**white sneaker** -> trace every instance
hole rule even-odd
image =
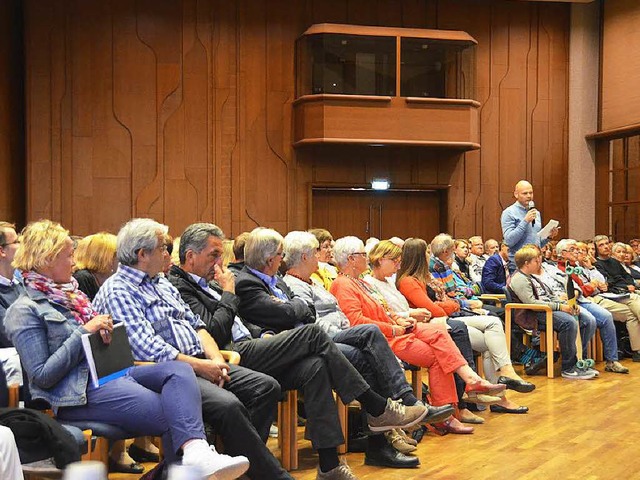
[[[182,462],[183,465],[194,466],[199,468],[204,478],[211,478],[211,480],[234,480],[246,472],[249,467],[249,460],[243,456],[237,456],[233,457],[223,454],[217,452],[214,446],[209,446],[204,440],[185,449]]]
[[[579,379],[583,380],[590,379],[594,378],[594,374],[578,368],[574,366],[570,369],[561,372],[561,377],[569,379]]]

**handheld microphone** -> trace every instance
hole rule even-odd
[[[533,200],[530,200],[528,203],[528,207],[527,211],[529,211],[533,209],[535,209],[535,204]],[[531,223],[532,227],[535,226],[535,218]]]

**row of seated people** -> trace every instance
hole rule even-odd
[[[274,279],[282,258],[282,237],[263,242],[260,230],[248,238],[244,253],[255,263],[247,262],[246,273],[253,285],[251,307],[263,301],[252,323],[239,318],[242,295],[233,294],[236,284],[231,274],[220,269],[222,231],[210,224],[191,226],[182,236],[180,248],[183,279],[210,296],[214,305],[206,322],[190,308],[174,285],[161,275],[168,256],[164,240],[168,228],[148,219],[134,219],[120,230],[117,241],[118,270],[104,281],[92,303],[70,278],[73,265],[73,243],[64,227],[47,220],[29,224],[20,237],[7,242],[17,246],[11,263],[19,269],[24,291],[8,310],[3,324],[8,337],[18,351],[34,396],[50,402],[60,420],[92,419],[118,425],[137,434],[161,435],[170,461],[182,450],[183,462],[199,461],[217,478],[231,478],[250,463],[248,476],[252,478],[290,478],[264,445],[281,390],[299,389],[304,392],[308,434],[319,455],[318,478],[355,478],[346,463],[339,463],[336,447],[343,442],[332,389],[347,403],[356,398],[368,415],[369,428],[374,432],[410,426],[421,421],[439,421],[453,413],[451,406],[429,407],[416,400],[386,342],[376,328],[364,328],[361,335],[344,335],[341,341],[367,364],[359,366],[381,392],[392,388],[384,371],[401,372],[393,376],[403,383],[395,390],[401,402],[388,398],[374,390],[325,332],[316,324],[313,306],[263,281],[262,277]],[[87,370],[80,344],[80,333],[113,329],[113,321],[125,323],[135,358],[153,362],[157,365],[132,368],[128,376],[94,389],[87,384]],[[229,457],[218,455],[204,443],[203,420],[222,436]],[[470,392],[500,392],[505,386],[489,384],[468,368],[466,373]],[[242,353],[241,366],[226,365],[219,353],[218,345],[228,345]],[[382,454],[374,435],[370,440],[372,463],[390,461]],[[202,285],[217,278],[216,285],[226,285],[218,299]],[[262,317],[275,319],[278,327],[268,330],[259,324]],[[373,349],[375,335],[381,339],[378,350]],[[171,271],[168,277],[176,284],[179,279]],[[393,457],[394,466],[407,466]]]
[[[450,272],[455,244],[449,235],[438,235],[430,245],[431,255],[427,261],[427,243],[418,239],[406,243],[402,249],[391,241],[381,242],[370,251],[371,276],[360,278],[368,268],[367,254],[361,241],[351,236],[335,242],[335,261],[341,274],[334,280],[329,264],[318,265],[318,256],[330,251],[321,235],[295,231],[283,238],[273,230],[257,229],[244,237],[243,258],[232,266],[239,273],[237,279],[222,266],[223,233],[212,224],[193,224],[183,233],[178,250],[179,264],[171,267],[165,280],[162,274],[169,264],[166,246],[167,227],[146,219],[135,219],[124,226],[117,237],[117,271],[113,251],[104,272],[87,268],[74,274],[86,283],[94,280],[95,308],[64,278],[71,271],[73,246],[64,228],[50,222],[37,222],[26,228],[20,245],[17,237],[4,246],[19,245],[16,263],[28,288],[17,305],[28,304],[29,291],[46,281],[52,304],[67,310],[80,326],[83,315],[90,318],[80,330],[100,318],[99,328],[111,328],[111,319],[126,323],[135,358],[160,362],[180,360],[191,365],[202,394],[204,419],[223,437],[228,453],[246,455],[252,463],[248,475],[253,478],[289,478],[264,446],[273,411],[280,390],[303,389],[309,418],[308,433],[320,457],[318,478],[355,478],[346,463],[339,464],[335,447],[343,442],[331,396],[332,387],[345,402],[357,398],[369,413],[371,430],[378,431],[417,423],[425,417],[433,422],[444,419],[437,427],[456,433],[470,433],[451,415],[451,404],[482,400],[507,413],[523,413],[527,407],[517,407],[504,398],[485,394],[500,394],[505,386],[524,393],[534,388],[514,372],[506,347],[501,322],[477,305],[473,289],[456,284]],[[417,403],[391,351],[401,359],[429,368],[434,408],[427,408]],[[21,264],[20,249],[28,249],[30,228],[35,229],[36,241],[51,235],[64,245],[56,253],[48,252],[43,264]],[[372,435],[365,460],[372,465],[417,466],[416,457],[385,454],[385,439]],[[231,348],[242,354],[241,367],[226,366],[219,356],[218,346]],[[473,349],[482,353],[487,373],[498,385],[481,380],[473,370]],[[32,383],[31,369],[40,372],[58,352],[40,352],[40,362],[22,360]],[[91,389],[83,399],[85,407],[74,406],[80,416],[102,412],[101,408],[85,408]],[[234,433],[255,433],[253,442],[235,443]],[[478,418],[461,408],[459,415],[474,423]],[[21,351],[22,326],[12,338]],[[284,255],[286,261],[284,281],[277,275]],[[57,398],[46,393],[56,384],[42,387],[42,398]],[[218,456],[235,467],[245,462]],[[399,270],[397,286],[387,280]],[[402,399],[402,405],[395,403],[385,397]],[[404,298],[401,284],[410,286]],[[361,368],[362,376],[351,367],[351,363]],[[107,412],[114,405],[106,403],[102,408]],[[133,423],[137,432],[147,427]],[[62,261],[63,252],[68,253],[67,264]],[[324,290],[329,279],[331,293]],[[95,394],[97,404],[105,399]],[[73,409],[63,408],[63,416]]]

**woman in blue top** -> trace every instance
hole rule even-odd
[[[194,373],[189,365],[177,361],[131,368],[126,375],[93,389],[89,381],[89,371],[81,341],[82,334],[100,332],[105,339],[114,326],[109,315],[97,315],[85,294],[77,288],[77,282],[72,278],[73,258],[73,243],[67,231],[59,224],[45,219],[28,225],[22,235],[22,241],[14,259],[14,266],[22,271],[26,291],[8,310],[5,322],[7,332],[19,353],[34,398],[42,398],[51,404],[59,420],[78,421],[89,420],[112,424],[136,435],[161,435],[168,460],[175,460],[179,452],[183,451],[182,464],[197,466],[204,476],[219,479],[236,478],[247,470],[249,464],[245,457],[231,457],[219,454],[206,442],[201,413],[201,399]]]

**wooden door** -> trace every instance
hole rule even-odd
[[[330,231],[335,239],[348,235],[356,235],[364,240],[372,236],[381,239],[385,239],[395,236],[403,238],[412,237],[419,237],[429,241],[442,230],[442,222],[446,220],[441,212],[441,194],[437,191],[384,191],[344,190],[313,188],[312,228],[325,228]]]

